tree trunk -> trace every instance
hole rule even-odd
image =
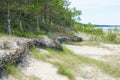
[[[47,10],[47,3],[46,0],[43,6],[43,11],[44,21],[46,24],[47,20],[46,12]]]
[[[11,23],[10,14],[9,4],[8,6],[8,31],[9,35],[12,35],[11,27]]]
[[[20,20],[19,24],[21,32],[23,30],[22,19],[22,14],[20,10]]]
[[[43,21],[43,16],[42,18],[43,14],[43,9],[41,9],[40,16],[40,23],[44,22]]]
[[[39,15],[36,16],[37,22],[37,30],[40,31],[39,19]]]
[[[61,21],[61,25],[63,28],[64,24],[64,23],[65,22]]]

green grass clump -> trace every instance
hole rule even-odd
[[[10,63],[8,63],[5,65],[6,73],[11,75],[17,78],[20,78],[20,73],[21,73],[20,69],[18,69],[17,65]]]
[[[44,55],[39,52],[34,48],[32,48],[30,49],[31,53],[31,54],[34,58],[39,59],[45,61],[46,61],[46,59]]]
[[[62,74],[66,76],[70,79],[72,79],[74,77],[72,73],[65,68],[64,67],[60,67],[58,73]]]
[[[74,78],[74,75],[68,70],[67,69],[62,63],[58,62],[50,62],[53,64],[59,67],[58,73],[66,76],[71,80]]]

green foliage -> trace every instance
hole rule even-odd
[[[95,25],[90,24],[92,23],[84,24],[85,25],[78,23],[74,25],[74,27],[75,31],[80,32],[82,32],[95,35],[100,34],[98,33],[103,33],[101,29],[95,29]],[[96,33],[97,33],[98,34],[96,34]]]
[[[80,32],[78,31],[83,32],[84,32],[83,29],[84,31],[84,26],[81,25],[83,24],[77,23],[73,26],[73,30],[77,32]]]
[[[16,35],[24,37],[27,32],[30,33],[36,34],[38,35],[41,29],[47,32],[52,31],[52,25],[57,25],[61,27],[62,28],[70,28],[75,22],[77,20],[73,18],[76,17],[80,17],[81,13],[81,11],[77,10],[76,9],[72,10],[69,8],[70,2],[67,0],[8,0],[10,1],[1,0],[0,3],[0,31],[4,33],[5,33],[9,32],[9,33],[13,33],[13,35]],[[7,23],[6,19],[10,19],[11,20],[9,26],[10,24],[10,29],[8,27],[8,21]],[[61,31],[54,27],[54,30],[56,30],[60,32],[63,32]],[[10,30],[10,32],[8,31]]]
[[[48,32],[49,37],[53,38],[53,39],[57,37],[55,36],[65,36],[71,38],[75,37],[74,33],[71,29],[62,27],[63,26],[59,26],[55,25],[57,26],[52,26],[49,28],[50,30],[49,34]]]
[[[59,32],[57,33],[63,32],[64,33],[65,32],[65,28],[60,26],[52,26],[49,28],[51,32]]]

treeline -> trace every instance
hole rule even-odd
[[[66,0],[0,0],[0,32],[3,33],[8,33],[10,35],[20,33],[29,32],[33,33],[36,32],[40,32],[40,30],[44,30],[48,32],[50,29],[50,27],[54,26],[65,27],[63,28],[69,27],[69,28],[73,26],[77,18],[79,18],[81,11],[76,10],[75,8],[71,9],[69,8],[70,2]]]

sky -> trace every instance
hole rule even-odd
[[[120,25],[120,0],[68,0],[71,2],[70,7],[77,7],[75,8],[82,11],[81,20],[82,23],[89,23],[89,22],[93,24],[97,24],[112,25]]]

